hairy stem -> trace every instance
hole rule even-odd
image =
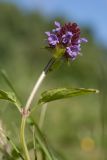
[[[25,108],[27,112],[30,108],[32,102],[38,89],[40,86],[46,75],[44,71],[43,71],[39,78],[37,82],[33,88],[33,89],[28,99],[25,107]]]
[[[25,132],[26,120],[29,115],[30,114],[28,114],[32,103],[37,92],[42,83],[46,76],[48,72],[51,68],[55,61],[55,60],[53,57],[46,66],[38,79],[33,88],[29,96],[25,106],[23,109],[22,114],[22,118],[20,132],[20,139],[22,146],[25,158],[25,160],[30,160],[30,158],[26,142],[25,137]]]
[[[28,112],[30,108],[30,106],[37,91],[42,82],[45,77],[46,76],[44,71],[43,71],[34,87],[33,88],[33,89],[28,99],[25,107],[23,111],[22,112],[22,120],[21,125],[20,138],[23,150],[25,156],[25,160],[30,160],[30,158],[26,143],[25,138],[25,128],[27,116]]]

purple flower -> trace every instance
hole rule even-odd
[[[70,44],[71,43],[71,39],[73,35],[72,32],[68,32],[70,31],[66,32],[67,33],[63,35],[62,38],[62,43],[65,44]]]
[[[55,21],[54,24],[56,28],[52,30],[55,34],[56,33],[60,31],[61,27],[61,26],[59,22]]]
[[[54,23],[57,28],[61,28],[61,26],[59,22],[55,21]]]
[[[81,50],[80,45],[76,45],[72,46],[66,47],[66,53],[68,57],[72,58],[73,61],[75,58],[76,58],[80,51]]]
[[[54,48],[53,49],[57,47],[59,49],[61,49],[62,56],[66,57],[67,59],[71,58],[73,60],[78,56],[81,50],[81,43],[85,43],[88,42],[86,38],[80,38],[80,30],[79,26],[75,23],[68,23],[63,26],[62,27],[60,23],[55,21],[55,23],[54,23],[56,28],[54,29],[50,32],[45,32],[48,37],[47,40],[50,48]],[[65,53],[62,53],[62,49],[63,51]]]
[[[80,38],[78,41],[78,43],[87,43],[89,41],[85,38]]]
[[[49,33],[51,32],[44,32],[46,33],[48,37],[48,41],[49,45],[54,47],[55,46],[57,45],[58,42],[59,44],[58,37],[54,34]]]

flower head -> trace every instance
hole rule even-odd
[[[85,43],[88,42],[86,38],[80,38],[80,30],[79,26],[75,23],[68,23],[63,26],[62,27],[60,23],[55,21],[55,23],[54,23],[56,28],[54,29],[50,32],[45,32],[47,36],[47,39],[49,47],[50,48],[56,49],[56,48],[60,50],[61,48],[61,53],[62,55],[60,56],[63,56],[67,58],[67,59],[71,58],[73,60],[78,56],[81,50],[81,43]]]

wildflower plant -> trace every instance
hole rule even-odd
[[[56,52],[55,51],[54,55],[57,59],[60,55],[62,58],[62,56],[66,58],[67,59],[75,60],[78,55],[80,54],[81,48],[81,43],[86,43],[87,41],[87,39],[85,38],[81,38],[80,35],[80,30],[79,26],[75,23],[70,23],[63,25],[65,26],[60,26],[62,25],[58,22],[55,22],[55,27],[57,27],[50,32],[45,32],[48,37],[48,43],[50,48],[56,49],[60,52],[61,49],[61,54],[59,54]]]
[[[55,22],[55,28],[50,31],[45,32],[46,38],[46,46],[45,48],[50,50],[52,56],[51,58],[43,70],[40,76],[36,82],[29,96],[25,105],[21,104],[21,103],[14,88],[7,75],[5,71],[2,70],[1,72],[4,79],[12,91],[13,92],[6,92],[2,90],[0,90],[0,99],[8,100],[9,101],[15,105],[20,113],[21,117],[20,136],[20,140],[21,148],[17,147],[10,138],[6,135],[8,141],[11,145],[11,150],[9,154],[9,157],[11,154],[11,159],[31,160],[30,151],[28,148],[28,145],[25,138],[26,133],[25,132],[26,123],[28,124],[31,130],[33,136],[32,137],[32,148],[34,152],[33,156],[35,160],[39,160],[38,155],[38,150],[40,151],[39,152],[43,153],[42,159],[45,160],[45,159],[50,160],[58,160],[58,158],[54,154],[51,149],[46,146],[48,146],[44,136],[41,130],[42,125],[43,125],[45,114],[47,108],[47,104],[51,101],[67,98],[68,98],[81,95],[93,93],[98,93],[98,90],[93,89],[77,88],[58,88],[52,89],[45,91],[42,93],[40,98],[38,101],[38,106],[44,105],[42,107],[42,108],[39,122],[36,122],[32,119],[31,114],[31,110],[33,113],[32,104],[33,101],[36,96],[37,92],[43,81],[45,79],[49,72],[55,69],[55,65],[58,61],[60,64],[62,60],[66,62],[67,61],[71,62],[75,60],[81,52],[81,44],[84,43],[88,42],[86,38],[81,38],[80,34],[80,30],[79,26],[75,23],[69,23],[65,24],[62,26],[59,22]],[[13,150],[15,153],[17,154],[13,154]],[[8,155],[7,153],[7,158],[9,159]]]

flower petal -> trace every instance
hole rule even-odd
[[[46,35],[49,36],[51,35],[50,32],[45,32]]]
[[[55,21],[54,23],[56,27],[60,28],[61,26],[59,22]]]
[[[89,41],[85,38],[80,38],[80,43],[87,43]]]

